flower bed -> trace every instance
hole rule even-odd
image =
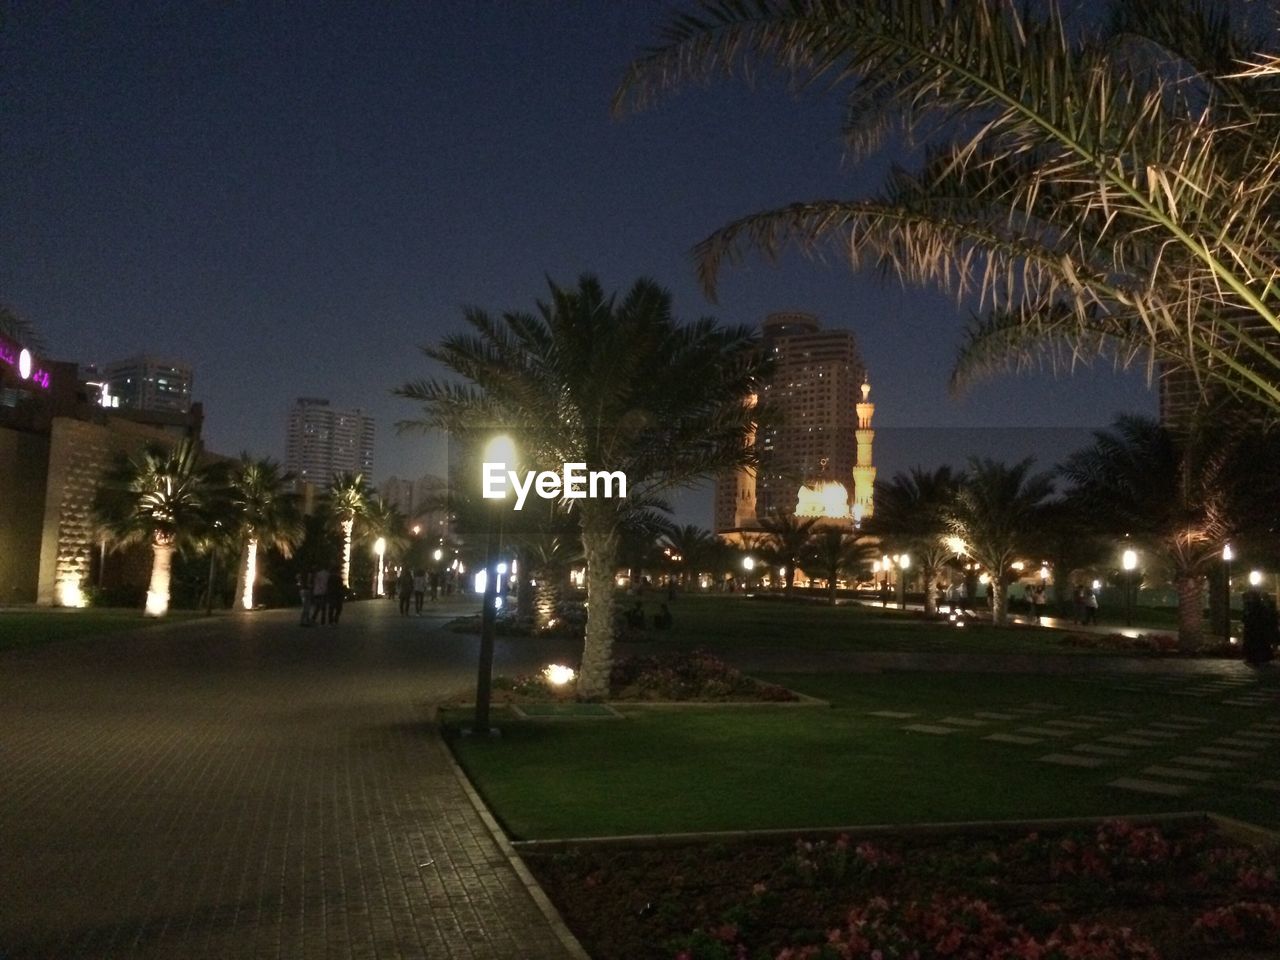
[[[626,657],[615,661],[611,675],[610,701],[635,702],[793,702],[800,699],[794,692],[778,685],[763,683],[747,676],[718,658],[701,652]],[[554,684],[544,673],[513,677],[495,677],[493,683],[494,701],[508,703],[542,702],[574,699],[575,683]]]
[[[1118,633],[1103,634],[1073,633],[1062,638],[1059,642],[1063,645],[1077,648],[1142,653],[1157,655],[1184,655],[1179,648],[1177,636],[1169,634],[1141,634],[1133,637]],[[1220,642],[1185,655],[1233,659],[1240,659],[1242,655],[1238,647]]]
[[[1017,838],[936,836],[859,841],[847,836],[823,840],[757,841],[642,849],[583,847],[567,853],[525,854],[529,865],[594,960],[1129,960],[1177,960],[1275,957],[1280,946],[1280,887],[1277,883],[1278,854],[1240,847],[1200,823],[1158,829],[1113,820],[1094,829],[1054,834],[1033,833]]]

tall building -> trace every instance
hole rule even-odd
[[[193,375],[191,366],[183,361],[143,355],[138,355],[107,364],[99,370],[96,384],[101,390],[100,405],[119,409],[186,414],[191,408]]]
[[[406,518],[408,528],[414,535],[434,539],[448,539],[452,533],[448,498],[449,494],[447,481],[433,474],[425,474],[415,480],[403,479],[393,476],[376,485],[379,493]]]
[[[338,474],[358,472],[370,476],[373,466],[375,427],[373,419],[359,410],[335,410],[325,398],[298,398],[289,413],[285,467],[302,481],[323,488]]]
[[[866,369],[851,330],[823,330],[817,316],[801,312],[771,313],[762,324],[762,343],[773,362],[773,373],[760,390],[761,426],[753,439],[758,463],[756,471],[740,470],[721,477],[716,486],[716,532],[747,529],[757,526],[760,519],[778,513],[814,516],[849,522],[871,516],[873,479],[871,418],[875,408],[867,396]]]

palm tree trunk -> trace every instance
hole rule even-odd
[[[833,606],[836,605],[837,595],[837,576],[835,571],[831,571],[828,581],[828,590],[829,604]]]
[[[548,630],[555,619],[563,594],[563,577],[561,571],[546,570],[539,576],[534,605],[537,630]]]
[[[522,621],[527,621],[533,619],[535,602],[534,590],[531,580],[531,571],[529,567],[529,551],[517,551],[517,564],[519,572],[517,579],[516,610],[518,618]]]
[[[793,589],[795,569],[794,564],[789,562],[785,568],[785,579],[784,594],[789,600],[793,594]]]
[[[1186,651],[1196,651],[1203,645],[1203,592],[1201,578],[1187,574],[1176,577],[1175,586],[1178,598],[1178,631],[1179,647]]]
[[[237,581],[238,588],[237,606],[245,610],[253,610],[253,603],[254,585],[256,578],[256,564],[258,541],[254,538],[250,538],[246,541],[242,554]]]
[[[341,528],[343,536],[343,552],[341,574],[343,588],[349,586],[350,580],[350,568],[352,545],[352,537],[354,522],[354,518],[346,518],[341,521]]]
[[[169,609],[172,553],[174,549],[172,543],[153,540],[153,560],[150,580],[144,612],[146,616],[164,616]]]
[[[607,697],[612,664],[614,584],[617,540],[612,512],[586,506],[582,512],[582,536],[586,565],[587,597],[588,608],[583,655],[577,689],[579,698]]]
[[[993,577],[989,583],[992,602],[992,620],[994,625],[1004,625],[1007,621],[1007,587],[999,577]]]
[[[922,571],[925,577],[924,606],[924,613],[931,616],[937,613],[938,600],[937,581],[937,571],[928,568]]]

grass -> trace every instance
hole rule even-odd
[[[0,651],[31,648],[49,643],[85,638],[121,631],[141,629],[178,619],[196,616],[193,612],[172,613],[166,618],[147,618],[139,610],[111,608],[88,608],[76,610],[0,610]]]
[[[458,758],[509,831],[520,839],[688,831],[838,826],[863,824],[1104,815],[1206,809],[1265,825],[1280,826],[1278,795],[1256,787],[1257,780],[1280,779],[1280,741],[1273,741],[1268,760],[1220,773],[1179,799],[1123,792],[1106,783],[1199,747],[1263,718],[1264,711],[1158,692],[1124,693],[1103,677],[1080,683],[1052,676],[910,674],[773,676],[766,678],[832,702],[833,709],[737,708],[668,713],[619,708],[628,719],[613,723],[568,720],[551,724],[503,719],[501,740],[455,740]],[[1128,710],[1135,716],[1077,736],[1027,746],[986,742],[983,736],[1034,724],[1034,720],[994,723],[940,737],[904,732],[902,725],[1035,702],[1051,702],[1067,708],[1044,717],[1066,717],[1101,710]],[[1203,729],[1093,769],[1056,766],[1033,759],[1170,715],[1189,712],[1212,720]],[[867,715],[872,709],[919,713],[917,720],[891,720]]]
[[[731,654],[734,649],[763,649],[806,652],[845,651],[956,652],[991,654],[1024,653],[1106,655],[1107,651],[1081,649],[1061,644],[1067,631],[1019,625],[997,628],[981,623],[970,623],[960,630],[945,622],[924,622],[915,614],[856,605],[829,606],[819,603],[773,599],[749,599],[740,595],[684,595],[670,605],[676,623],[671,631],[650,631],[647,636],[658,650],[665,647],[696,648]],[[619,598],[620,609],[628,609],[635,600]],[[644,605],[651,616],[657,605],[652,599]]]

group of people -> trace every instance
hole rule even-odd
[[[335,566],[302,571],[296,578],[301,604],[300,626],[310,626],[314,624],[337,624],[341,616],[346,590],[340,570]]]
[[[443,587],[447,593],[452,593],[452,580],[446,582],[439,571],[427,572],[421,569],[413,570],[405,566],[394,584],[394,590],[399,602],[399,611],[402,616],[408,616],[411,603],[416,614],[421,614],[429,590],[429,598],[434,603],[439,597]]]
[[[626,614],[626,622],[628,627],[639,630],[644,630],[647,626],[643,602],[637,598],[634,605]],[[659,611],[652,617],[652,625],[655,630],[670,630],[674,624],[674,619],[667,603],[662,602]]]

